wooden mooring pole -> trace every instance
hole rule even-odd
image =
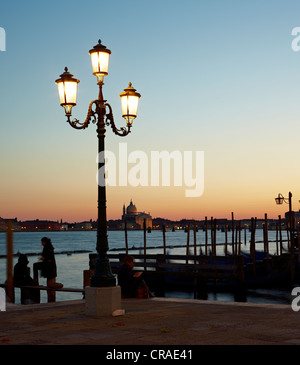
[[[281,215],[278,216],[279,233],[279,243],[280,251],[280,255],[282,255],[283,248],[282,241],[282,230]]]
[[[228,245],[228,237],[227,233],[228,227],[227,219],[226,218],[225,225],[225,245],[224,252],[226,257],[228,253],[227,249]]]
[[[205,254],[207,257],[208,253],[208,224],[207,217],[205,217]]]
[[[251,221],[251,231],[250,248],[250,256],[253,267],[253,275],[256,275],[256,265],[255,248],[255,239],[256,221],[256,217],[255,220],[252,216]]]
[[[144,256],[145,254],[144,262],[146,262],[146,220],[145,218],[143,223],[144,235]],[[145,265],[145,272],[147,268]]]
[[[289,251],[290,249],[290,233],[289,235],[290,231],[290,227],[288,221],[286,224],[287,239],[287,245]]]
[[[195,262],[196,264],[197,248],[197,242],[196,231],[197,233],[196,228],[196,223],[194,219],[193,223],[193,227],[194,239],[194,250]]]
[[[299,224],[298,222],[297,229],[297,238],[298,254],[298,263],[300,263],[300,235]]]
[[[165,256],[166,254],[166,242],[165,231],[165,227],[166,229],[165,225],[162,226],[163,234],[163,252]]]
[[[217,221],[218,220],[214,219],[213,224],[213,255],[216,256],[216,231]]]
[[[6,290],[6,294],[10,301],[13,303],[15,302],[14,292],[13,273],[13,228],[11,220],[10,219],[7,223],[7,271]]]
[[[235,247],[234,232],[235,228],[234,219],[234,214],[232,211],[231,215],[232,219],[232,255],[235,255]]]
[[[214,254],[214,228],[213,228],[214,226],[213,217],[211,217],[211,251],[213,256]]]
[[[279,253],[278,240],[278,236],[279,230],[278,223],[276,223],[276,254],[278,257]]]
[[[270,270],[269,259],[269,250],[268,233],[268,222],[267,213],[265,213],[265,233],[264,238],[265,236],[264,246],[265,256],[267,260],[267,268],[268,272]]]
[[[187,238],[186,253],[187,258],[189,254],[189,248],[190,232],[190,223],[188,223],[187,232]],[[188,259],[186,259],[186,263],[188,263]]]
[[[238,253],[240,256],[241,252],[241,222],[239,219],[238,231],[239,229],[239,236],[238,249]]]
[[[124,223],[125,239],[125,243],[126,255],[128,255],[128,244],[127,229],[127,221],[126,219]]]

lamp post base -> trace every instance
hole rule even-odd
[[[90,278],[90,286],[93,287],[112,287],[116,286],[116,276],[112,274],[110,265],[109,261],[107,257],[102,258],[98,256],[95,267],[95,271],[94,275]]]
[[[116,286],[116,279],[113,275],[113,277],[108,277],[106,276],[102,277],[98,277],[92,276],[90,280],[90,283],[91,287],[112,287]]]
[[[95,316],[99,317],[104,316],[111,316],[114,311],[121,309],[121,290],[120,286],[116,286],[112,287],[104,287],[100,288],[96,287],[85,287],[85,312],[87,316]]]

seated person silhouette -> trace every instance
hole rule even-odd
[[[121,288],[122,298],[148,298],[152,296],[150,292],[148,287],[143,278],[143,272],[133,271],[134,265],[134,260],[133,256],[126,256],[123,261],[123,264],[118,274],[118,282]]]
[[[18,261],[14,267],[14,286],[33,286],[33,288],[21,288],[21,304],[25,304],[40,303],[40,291],[34,288],[35,284],[29,273],[30,270],[28,266],[27,266],[29,262],[27,256],[24,254],[20,254]]]

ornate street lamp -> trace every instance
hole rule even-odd
[[[60,79],[57,79],[56,82],[58,86],[59,95],[61,106],[65,107],[65,112],[67,116],[71,116],[72,107],[76,105],[77,95],[77,88],[78,84],[80,81],[76,79],[74,79],[72,74],[68,72],[68,68],[66,66],[65,68],[65,72],[64,73],[60,75]]]
[[[283,204],[285,198],[281,195],[283,194],[280,194],[279,192],[278,197],[275,198],[275,201],[277,205],[279,205]]]
[[[291,213],[292,209],[292,194],[293,193],[289,192],[289,198],[284,198],[282,194],[280,192],[278,195],[275,199],[276,204],[279,205],[283,204],[284,201],[285,203],[289,204],[289,210]]]
[[[292,207],[292,194],[293,193],[289,192],[289,196],[288,198],[284,198],[284,197],[280,192],[278,195],[275,199],[276,204],[279,205],[283,204],[284,201],[287,204],[289,204],[289,214],[290,228],[291,246],[291,252],[293,256],[294,250],[294,223]]]
[[[99,40],[98,44],[89,51],[92,63],[93,73],[97,78],[99,89],[99,93],[98,98],[90,102],[86,119],[83,123],[76,119],[71,119],[72,107],[76,106],[77,88],[79,80],[73,78],[73,75],[69,73],[67,67],[64,72],[56,82],[58,88],[61,106],[65,107],[65,114],[67,118],[67,122],[75,129],[83,129],[87,128],[91,121],[97,125],[98,147],[98,153],[104,153],[105,149],[104,145],[105,131],[105,127],[110,125],[115,134],[121,136],[129,135],[133,121],[137,115],[138,103],[141,96],[132,86],[131,84],[120,94],[122,107],[122,115],[126,122],[126,127],[121,127],[119,130],[115,125],[111,106],[103,99],[102,89],[104,76],[108,75],[109,57],[111,53]],[[94,274],[91,278],[90,283],[92,287],[107,287],[116,286],[116,281],[115,277],[112,273],[107,254],[108,248],[106,205],[106,189],[105,184],[98,184],[98,214],[97,237],[97,243],[96,247],[98,255]],[[98,169],[105,171],[104,162],[98,162]]]

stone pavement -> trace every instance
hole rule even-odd
[[[33,305],[21,305],[7,304],[7,310],[0,312],[0,346],[7,345],[150,345],[189,345],[275,345],[300,344],[300,312],[294,312],[290,306],[282,305],[222,302],[178,299],[150,298],[152,299],[130,299],[122,300],[122,306],[125,311],[125,315],[116,317],[110,316],[99,318],[86,316],[84,300],[71,301]]]

